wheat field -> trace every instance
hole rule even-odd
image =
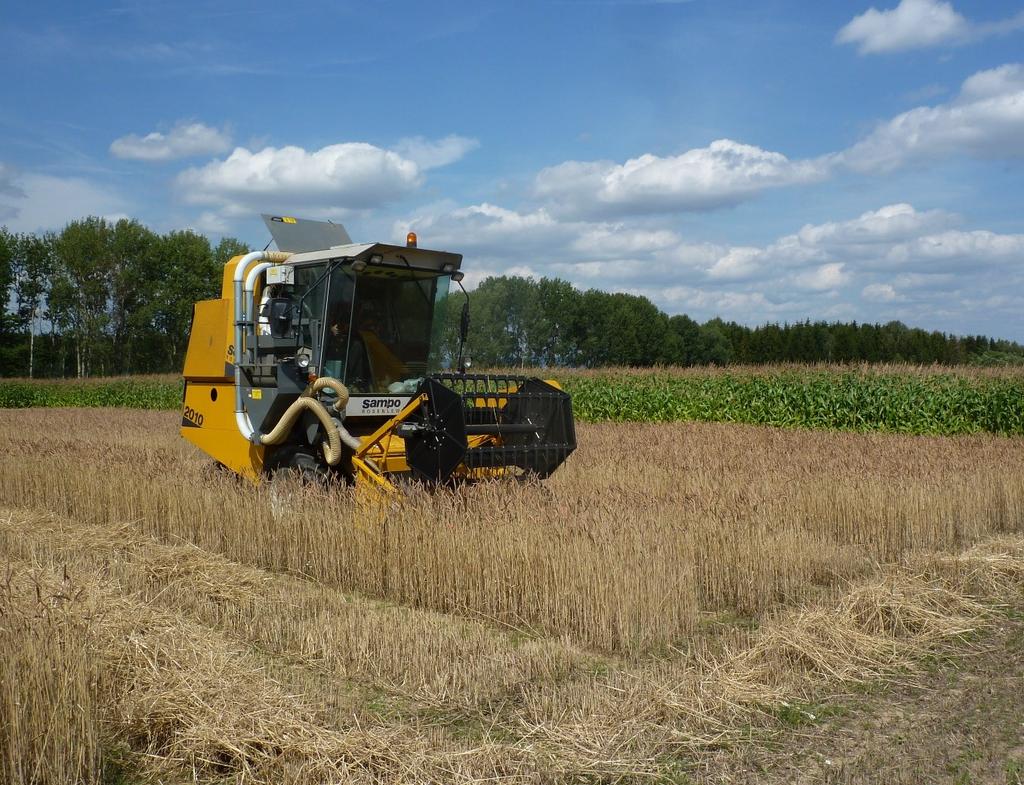
[[[401,500],[383,502],[343,491],[255,488],[219,472],[178,436],[175,414],[129,410],[0,410],[0,548],[5,564],[0,601],[0,770],[8,782],[110,781],[124,772],[143,781],[254,782],[538,782],[671,781],[700,771],[706,752],[773,728],[776,707],[843,683],[876,677],[986,625],[998,600],[1024,580],[1024,440],[985,435],[949,438],[814,432],[719,424],[582,425],[579,451],[544,485],[492,483],[431,495],[410,488]]]

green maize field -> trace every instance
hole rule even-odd
[[[173,376],[148,376],[78,380],[0,380],[0,408],[61,407],[121,407],[141,409],[176,409],[180,407],[182,398],[182,380]]]
[[[706,374],[659,372],[636,372],[564,376],[564,386],[573,396],[575,414],[583,421],[629,421],[662,422],[692,420],[840,430],[952,435],[985,432],[1012,435],[1024,435],[1024,376],[975,376],[946,373],[934,374],[785,369],[772,372],[730,372]]]
[[[575,414],[580,421],[653,422],[687,421],[726,422],[837,430],[952,435],[982,432],[1024,436],[1024,372],[886,366],[853,368],[830,366],[770,366],[728,369],[627,369],[526,371],[556,379],[572,394]],[[180,405],[182,381],[173,375],[77,381],[0,380],[0,408],[113,406],[147,409],[176,409]]]

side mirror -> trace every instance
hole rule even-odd
[[[291,298],[274,298],[268,301],[268,320],[272,336],[285,338],[290,336],[293,308],[293,304]]]

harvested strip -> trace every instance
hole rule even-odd
[[[14,572],[3,591],[3,606],[27,612],[60,596],[65,616],[85,624],[90,648],[98,662],[104,726],[115,740],[127,743],[150,774],[189,772],[201,779],[231,775],[248,782],[388,782],[403,783],[473,781],[506,772],[511,757],[483,744],[473,749],[444,748],[441,739],[421,737],[402,727],[365,726],[333,731],[322,725],[316,708],[304,698],[288,694],[267,675],[250,653],[213,631],[179,615],[136,602],[103,583],[87,579],[79,581],[14,562]]]
[[[59,519],[53,515],[12,511],[0,516],[0,554],[43,563],[72,564],[76,570],[97,573],[140,599],[187,615],[277,653],[328,668],[339,679],[353,679],[400,693],[423,705],[463,707],[502,700],[532,683],[556,681],[574,670],[596,665],[595,659],[553,639],[526,639],[479,622],[343,595],[337,591],[293,576],[277,575],[235,563],[188,545],[166,545],[138,533],[130,526],[112,528]]]
[[[666,659],[643,668],[626,668],[601,676],[586,677],[532,693],[521,711],[522,733],[545,747],[556,747],[565,757],[551,765],[613,777],[627,774],[636,761],[652,763],[683,754],[697,759],[721,744],[742,741],[750,724],[770,725],[778,710],[844,684],[878,679],[898,668],[913,669],[922,656],[958,645],[993,621],[993,606],[1007,596],[1019,595],[1024,569],[1024,539],[1004,537],[981,543],[961,554],[919,554],[827,602],[780,611],[747,636],[740,635],[715,656],[697,648],[693,655]]]

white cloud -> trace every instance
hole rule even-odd
[[[717,316],[749,323],[810,318],[885,321],[894,319],[953,330],[1007,335],[1006,319],[1015,318],[1007,308],[989,311],[966,303],[1024,290],[1024,236],[961,228],[961,217],[941,210],[918,210],[906,203],[887,205],[850,219],[807,225],[764,246],[694,243],[676,231],[635,219],[615,222],[562,219],[545,209],[518,211],[488,203],[463,207],[444,205],[394,225],[395,234],[400,237],[412,223],[426,246],[449,248],[466,254],[467,279],[475,283],[490,273],[563,277],[582,289],[590,287],[643,294],[670,312],[686,311],[699,320]]]
[[[633,291],[648,297],[672,313],[683,312],[697,315],[703,319],[719,316],[729,319],[736,319],[745,323],[754,323],[772,320],[788,314],[800,314],[801,304],[793,299],[775,299],[760,291],[731,291],[709,290],[688,286],[673,286],[661,289],[642,287]]]
[[[299,146],[267,147],[257,150],[237,146],[227,157],[184,170],[175,179],[175,185],[183,201],[209,208],[202,218],[203,225],[225,227],[235,218],[257,212],[285,209],[312,217],[336,217],[354,211],[378,208],[409,195],[423,184],[424,171],[451,163],[475,145],[475,141],[462,137],[450,136],[434,142],[419,138],[403,142],[404,153],[361,142],[340,143],[309,151]]]
[[[919,291],[940,289],[949,290],[953,288],[958,277],[954,274],[947,272],[931,272],[903,272],[892,276],[891,281],[893,286],[898,290],[912,290]]]
[[[850,276],[844,269],[845,265],[841,263],[829,263],[798,274],[794,277],[794,281],[800,288],[816,291],[824,291],[837,289],[849,282]]]
[[[286,206],[293,211],[297,208],[316,213],[373,208],[401,198],[420,185],[422,178],[420,168],[412,161],[396,153],[365,143],[333,144],[312,152],[296,146],[277,148],[269,146],[255,152],[239,146],[226,158],[188,169],[178,175],[176,182],[184,199],[190,203],[214,206],[230,216]]]
[[[853,19],[837,33],[836,42],[855,44],[861,54],[888,52],[927,47],[951,41],[961,40],[967,36],[969,29],[968,21],[954,10],[951,3],[938,0],[902,0],[896,8],[880,11],[873,7]]]
[[[758,273],[763,271],[763,260],[765,255],[762,249],[754,247],[736,247],[730,249],[713,263],[707,270],[707,276],[713,279],[732,280],[740,280],[749,278]]]
[[[592,216],[702,210],[737,204],[767,189],[819,181],[827,175],[827,162],[814,160],[792,161],[783,154],[722,138],[703,148],[692,149],[676,156],[662,157],[646,154],[619,164],[609,161],[570,161],[542,170],[535,178],[535,192],[556,214],[570,216]]]
[[[1015,158],[1024,156],[1024,66],[1016,63],[974,74],[965,81],[958,96],[948,103],[913,109],[882,123],[865,138],[835,157],[835,161],[861,172],[887,172],[917,160],[924,160],[965,153],[980,158]]]
[[[765,259],[786,267],[841,262],[861,270],[889,270],[935,272],[950,266],[963,272],[989,266],[997,266],[1024,256],[1024,235],[995,233],[982,230],[967,231],[953,228],[961,223],[959,216],[940,210],[918,211],[909,204],[900,203],[864,213],[855,219],[804,226],[794,234],[785,236],[763,249]]]
[[[828,247],[837,245],[856,246],[869,246],[906,240],[937,229],[943,229],[960,221],[958,217],[943,210],[917,211],[911,204],[899,203],[886,206],[874,211],[868,211],[851,220],[803,226],[795,236],[801,245]]]
[[[974,266],[998,264],[1024,260],[1024,234],[998,234],[983,230],[968,231],[949,231],[923,236],[894,246],[888,250],[885,258],[890,265],[903,267],[916,266],[937,269],[952,263],[956,266],[967,264]]]
[[[770,189],[819,183],[843,170],[877,174],[885,173],[913,163],[961,155],[983,158],[1024,158],[1024,64],[1008,64],[969,76],[953,100],[933,106],[920,106],[880,123],[874,130],[850,148],[810,159],[790,159],[784,154],[724,138],[674,156],[664,157],[646,153],[620,163],[606,160],[584,161],[570,160],[541,170],[534,178],[533,193],[551,217],[595,220],[688,211],[701,211],[736,205]]]
[[[720,284],[784,277],[806,288],[832,288],[846,283],[857,269],[933,273],[946,263],[969,263],[974,268],[1004,264],[1024,255],[1024,235],[959,230],[960,217],[942,210],[919,211],[907,203],[888,205],[847,220],[807,225],[764,246],[727,246],[689,242],[676,231],[633,223],[562,220],[543,208],[523,213],[488,203],[463,207],[449,207],[396,222],[393,231],[398,238],[410,227],[433,247],[452,247],[488,260],[512,261],[616,277],[624,270],[632,274],[671,277],[683,275]]]
[[[1009,33],[1024,28],[1024,12],[1008,18],[992,22],[979,23],[971,22],[953,8],[952,3],[942,0],[902,0],[894,9],[880,10],[873,7],[852,19],[836,35],[836,43],[856,45],[860,54],[876,54],[925,48],[946,44],[956,45],[979,40],[990,36]]]
[[[214,211],[203,211],[195,221],[194,226],[198,231],[206,233],[223,235],[229,233],[231,228],[231,223],[227,217]]]
[[[480,146],[479,141],[475,139],[456,135],[450,135],[438,140],[429,140],[419,136],[400,140],[395,147],[395,151],[407,159],[413,161],[423,171],[448,165],[457,161]]]
[[[21,187],[15,181],[17,177],[17,170],[13,167],[0,161],[0,195],[5,195],[8,197],[23,198],[25,194]]]
[[[126,202],[112,191],[82,178],[53,176],[33,173],[18,173],[0,163],[0,223],[13,231],[30,232],[61,229],[69,221],[93,215],[115,220],[125,217]]]
[[[403,237],[408,230],[415,231],[430,248],[458,248],[466,252],[483,252],[504,257],[516,254],[535,253],[554,246],[561,253],[578,233],[573,226],[560,223],[543,208],[528,212],[519,212],[485,202],[480,204],[463,207],[442,208],[436,211],[424,211],[410,219],[396,222],[392,230],[395,237]]]
[[[1021,92],[1024,88],[1024,68],[1019,64],[1006,64],[995,68],[978,72],[967,78],[962,85],[959,99],[960,103],[980,101],[991,98],[996,98]]]
[[[868,211],[853,219],[805,225],[795,233],[783,236],[764,246],[736,246],[724,249],[705,270],[708,279],[718,282],[785,280],[792,285],[811,290],[833,289],[849,283],[853,270],[930,269],[945,261],[959,263],[970,257],[978,264],[993,264],[1015,253],[1018,235],[994,235],[984,232],[963,232],[952,228],[960,223],[960,217],[942,210],[917,211],[912,205],[900,203]]]
[[[110,146],[110,153],[118,158],[148,161],[164,161],[181,158],[222,153],[230,148],[231,141],[228,133],[205,125],[199,122],[180,122],[166,133],[155,131],[143,136],[131,134],[115,139]]]
[[[557,218],[544,208],[521,212],[487,203],[462,207],[441,206],[433,212],[423,211],[410,219],[395,221],[392,234],[399,239],[410,229],[417,232],[424,244],[432,247],[457,249],[464,253],[502,262],[555,265],[561,272],[579,264],[589,265],[592,273],[605,263],[604,271],[610,274],[628,260],[649,258],[665,252],[671,253],[678,262],[680,249],[686,247],[678,233],[667,229],[628,225],[621,222],[568,221]]]
[[[613,259],[630,258],[676,247],[681,244],[681,238],[676,232],[661,229],[630,228],[620,224],[587,225],[571,245],[572,251],[591,259]]]
[[[901,298],[892,284],[875,283],[867,285],[863,288],[861,293],[863,298],[870,301],[884,303],[893,302]]]

